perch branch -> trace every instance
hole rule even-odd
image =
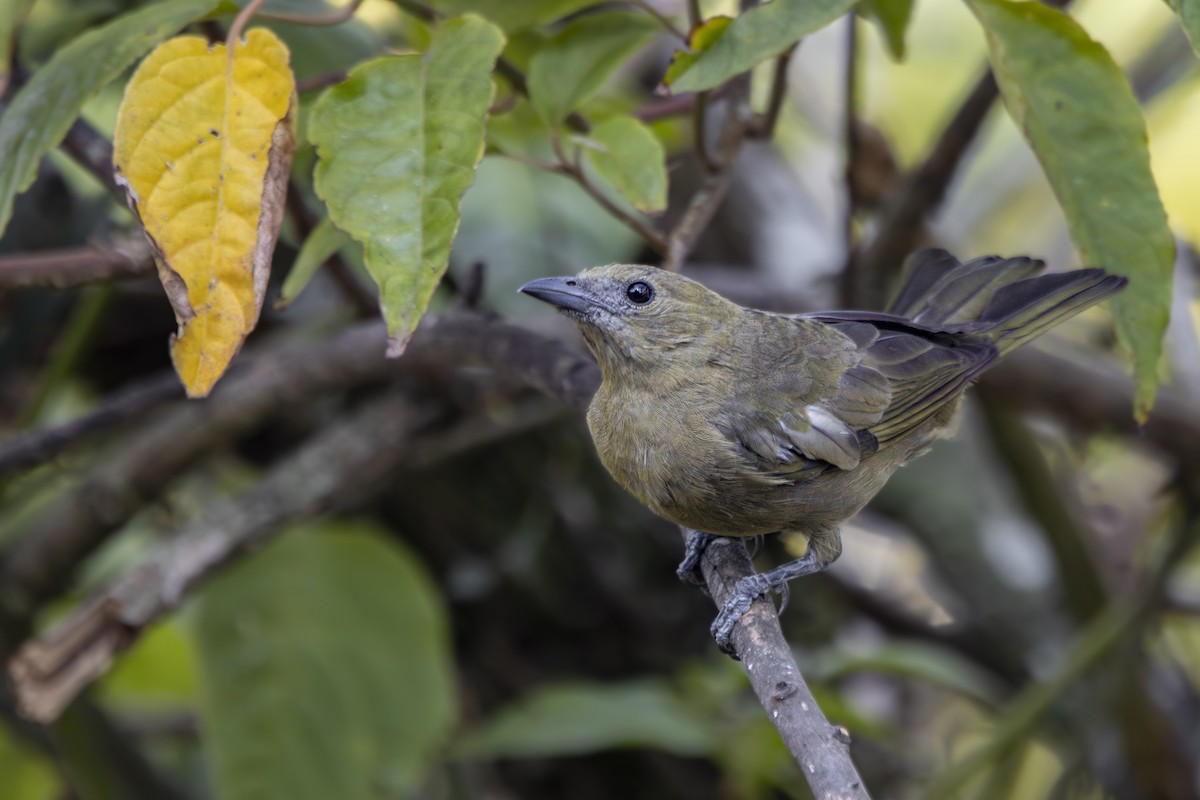
[[[733,632],[733,642],[755,692],[768,716],[799,766],[815,798],[829,798],[833,800],[869,800],[869,794],[849,754],[850,735],[846,729],[829,723],[813,696],[796,664],[780,626],[775,606],[769,598],[758,598],[741,618]],[[753,567],[742,540],[718,537],[706,547],[700,564],[709,592],[718,608],[723,605],[740,579],[753,573]]]

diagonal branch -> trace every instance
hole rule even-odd
[[[998,94],[998,87],[990,69],[978,81],[945,128],[923,163],[905,178],[899,189],[883,209],[878,226],[878,232],[865,249],[854,257],[854,271],[857,281],[854,294],[866,301],[868,307],[882,307],[887,294],[887,276],[896,273],[906,257],[920,242],[924,222],[940,203],[966,151],[977,135]]]
[[[789,752],[800,767],[814,797],[844,800],[871,800],[849,752],[850,735],[846,728],[830,724],[810,691],[783,635],[775,607],[769,598],[758,598],[741,618],[733,631],[733,642],[754,690],[773,725],[777,728]],[[701,569],[710,594],[718,608],[722,607],[739,580],[754,573],[753,566],[742,540],[716,538],[706,546],[701,562]]]

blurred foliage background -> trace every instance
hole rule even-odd
[[[70,797],[805,798],[809,792],[737,665],[717,652],[707,634],[712,602],[675,579],[680,535],[619,490],[597,464],[582,418],[498,373],[438,357],[343,386],[334,381],[268,403],[238,424],[182,409],[165,346],[175,321],[145,259],[120,280],[17,281],[0,268],[0,448],[94,415],[142,391],[154,401],[61,452],[0,475],[0,638],[1,655],[190,530],[274,476],[285,482],[295,454],[384,392],[402,395],[412,416],[407,451],[382,485],[345,476],[332,514],[313,515],[205,582],[177,613],[152,626],[59,721],[44,727],[18,718],[10,685],[0,690],[0,797],[15,800]],[[829,719],[850,729],[855,759],[875,797],[1082,798],[1200,798],[1200,570],[1189,546],[1199,529],[1200,319],[1194,246],[1200,239],[1200,69],[1172,8],[1159,0],[1080,0],[1070,13],[1116,57],[1144,108],[1156,178],[1180,248],[1161,402],[1141,436],[1129,421],[1129,391],[1106,311],[1096,308],[1039,343],[1039,358],[1016,359],[973,392],[956,435],[904,469],[846,531],[844,557],[828,572],[796,584],[782,624]],[[787,66],[789,80],[774,138],[744,143],[726,197],[683,270],[745,304],[795,311],[842,305],[848,241],[869,240],[881,209],[929,149],[986,67],[983,32],[960,0],[918,0],[899,61],[870,20],[840,21],[803,41]],[[434,313],[466,308],[503,317],[579,348],[569,325],[514,291],[524,281],[615,261],[656,263],[658,256],[575,183],[510,155],[544,156],[545,138],[524,100],[495,115]],[[359,251],[348,244],[286,310],[270,307],[320,209],[311,192],[312,151],[303,133],[314,90],[370,55],[423,46],[428,30],[404,3],[366,0],[351,23],[322,29],[267,22],[288,44],[303,93],[293,203],[276,256],[267,308],[241,359],[326,340],[372,309]],[[913,238],[966,256],[1033,254],[1062,269],[1080,262],[1044,174],[1011,120],[995,102],[939,209]],[[0,262],[20,266],[33,254],[109,252],[137,238],[132,217],[67,147],[51,152],[0,241]],[[12,572],[13,554],[71,513],[104,517],[104,477],[181,418],[207,442],[179,464],[164,458],[162,482],[119,487],[136,512],[31,597]],[[654,93],[676,43],[665,34],[627,63],[583,111],[641,111],[668,152],[671,221],[705,175],[693,152],[693,115]],[[9,92],[67,41],[136,5],[122,0],[5,0],[4,15],[29,7],[14,39]],[[86,106],[83,120],[104,138],[110,136],[124,81],[115,81]],[[520,67],[559,21],[510,31],[508,56]],[[434,0],[435,9],[519,16],[522,2]],[[856,158],[846,176],[847,63],[855,64]],[[656,9],[686,27],[686,2],[603,3]],[[754,105],[769,103],[770,63],[755,76]],[[887,291],[882,282],[848,298],[863,304]],[[786,557],[771,541],[759,556],[765,566]],[[703,13],[735,12],[734,3],[702,2]],[[559,1],[557,20],[590,3]],[[847,185],[857,200],[847,225]]]

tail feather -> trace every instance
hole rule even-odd
[[[1043,263],[1034,259],[985,257],[962,264],[942,250],[923,250],[913,255],[906,266],[910,275],[889,311],[926,327],[956,333],[994,344],[1002,355],[1025,343],[1124,287],[1128,280],[1094,268],[1039,276]]]
[[[996,344],[1001,355],[1016,348],[1123,288],[1128,282],[1126,278],[1109,274],[1099,269],[1087,269],[1064,273],[1059,273],[1028,278],[1003,286],[992,295],[980,318],[987,326],[982,334]]]

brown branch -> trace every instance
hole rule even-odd
[[[919,167],[907,176],[881,213],[876,236],[856,258],[859,296],[871,307],[881,307],[887,295],[887,278],[898,271],[905,258],[918,245],[925,220],[939,205],[968,147],[974,140],[998,95],[998,88],[990,69],[976,84],[942,132],[930,153]]]
[[[716,171],[708,174],[691,198],[687,209],[668,237],[662,269],[678,272],[701,234],[710,221],[723,200],[732,179],[733,166],[750,122],[747,75],[732,80],[725,117],[717,144]]]
[[[266,540],[287,523],[310,517],[322,510],[347,502],[347,495],[373,486],[394,467],[422,414],[413,410],[405,396],[389,395],[368,405],[351,419],[328,428],[268,473],[255,487],[200,520],[111,588],[86,604],[46,636],[22,646],[9,665],[23,716],[43,722],[53,721],[84,686],[106,671],[116,654],[126,648],[147,624],[175,607],[200,580],[239,553]]]
[[[770,720],[777,729],[816,798],[835,798],[839,800],[869,800],[869,794],[850,757],[848,730],[829,723],[814,698],[792,656],[791,649],[782,633],[774,604],[767,598],[758,598],[741,618],[733,632],[733,642],[754,690]],[[700,565],[709,591],[718,609],[722,606],[740,579],[753,574],[753,567],[742,540],[717,537],[706,547]]]
[[[239,555],[261,546],[290,523],[348,506],[376,489],[399,467],[423,467],[468,450],[526,430],[553,419],[556,413],[542,402],[520,407],[500,421],[484,414],[414,440],[416,432],[434,413],[417,409],[405,395],[391,394],[372,402],[350,419],[327,429],[274,466],[256,486],[191,525],[104,592],[94,597],[45,635],[23,646],[9,666],[24,717],[44,722],[53,720],[81,690],[107,671],[115,657],[130,646],[147,626],[178,608],[190,592]]]
[[[775,59],[772,77],[772,82],[767,107],[761,116],[756,119],[747,134],[753,138],[772,139],[787,94],[788,72],[791,60],[799,43],[796,43]],[[852,26],[854,18],[853,12],[849,16]]]
[[[25,536],[8,547],[0,561],[0,604],[16,617],[25,616],[65,587],[76,566],[147,503],[157,497],[177,475],[209,450],[253,428],[266,416],[292,404],[310,401],[315,394],[358,385],[385,374],[382,326],[356,327],[324,344],[293,345],[263,356],[228,376],[207,401],[186,403],[142,427],[99,463],[89,475],[29,528]]]
[[[155,269],[149,247],[142,236],[112,244],[0,256],[0,288],[48,287],[62,289],[104,281],[139,278],[154,275]]]
[[[844,175],[845,195],[845,206],[842,232],[846,255],[846,259],[841,278],[841,294],[843,305],[848,308],[856,307],[858,275],[859,271],[855,252],[854,229],[859,203],[856,179],[861,154],[860,139],[858,132],[858,52],[857,17],[852,11],[848,16],[843,99],[843,133],[845,152]]]
[[[26,616],[64,588],[77,566],[149,501],[159,496],[176,476],[213,448],[253,429],[272,413],[328,392],[352,389],[404,369],[480,363],[497,367],[530,386],[575,406],[584,404],[600,383],[596,366],[556,342],[514,326],[461,312],[426,317],[401,361],[385,360],[386,336],[381,323],[361,323],[328,342],[292,344],[258,356],[228,375],[208,400],[188,402],[143,427],[105,458],[0,557],[0,605],[15,616]]]
[[[13,475],[51,461],[95,435],[115,429],[132,421],[144,418],[146,414],[169,402],[184,399],[185,395],[177,376],[171,374],[158,376],[134,385],[103,400],[87,415],[57,426],[18,434],[0,442],[0,482]]]
[[[666,253],[668,245],[667,240],[656,230],[641,218],[627,212],[607,197],[603,191],[592,182],[577,159],[568,158],[563,149],[560,138],[555,131],[551,133],[551,143],[558,162],[559,171],[570,177],[596,202],[612,216],[635,232],[658,253]]]
[[[326,260],[325,265],[342,295],[354,310],[358,319],[369,319],[379,316],[380,312],[379,302],[374,293],[363,285],[339,253],[335,252]],[[300,191],[294,182],[289,182],[285,201],[288,214],[302,240],[308,237],[317,224],[316,217],[306,204]]]
[[[108,190],[109,194],[123,206],[126,202],[124,191],[116,184],[113,166],[113,152],[111,142],[83,119],[79,118],[73,123],[60,146],[62,150],[87,171]]]
[[[1070,427],[1088,433],[1103,431],[1126,435],[1152,444],[1182,465],[1200,469],[1200,417],[1196,412],[1198,399],[1169,386],[1160,390],[1155,407],[1144,427],[1138,428],[1131,415],[1133,388],[1131,379],[1116,367],[1095,358],[1069,358],[1046,350],[1026,347],[1008,356],[984,375],[981,382],[994,392],[996,401],[1013,408],[1048,412]]]

